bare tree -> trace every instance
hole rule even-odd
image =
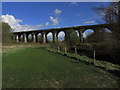
[[[112,2],[106,7],[103,6],[94,8],[94,9],[98,15],[101,15],[99,16],[105,21],[103,22],[111,25],[110,30],[111,30],[111,34],[113,35],[114,38],[115,36],[114,40],[114,42],[115,40],[114,45],[112,41],[111,44],[113,44],[113,46],[111,46],[112,50],[113,51],[109,52],[110,53],[108,54],[113,53],[113,55],[116,59],[119,64],[120,64],[119,57],[120,59],[120,54],[119,56],[120,50],[120,2]]]
[[[111,30],[112,34],[116,37],[116,40],[117,38],[119,42],[120,40],[120,2],[114,2],[110,3],[111,4],[107,7],[102,6],[100,7],[95,7],[94,9],[96,12],[97,13],[100,15],[100,18],[101,16],[104,21],[104,23],[111,24]]]

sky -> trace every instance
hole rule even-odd
[[[3,22],[7,22],[13,29],[14,32],[24,31],[35,30],[47,29],[48,28],[65,27],[85,25],[92,25],[99,24],[98,20],[99,21],[102,21],[101,17],[99,17],[98,13],[97,15],[93,9],[95,7],[104,6],[108,6],[109,4],[109,2],[2,2],[2,14],[1,18]]]

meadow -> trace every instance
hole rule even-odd
[[[81,62],[77,62],[73,59],[57,54],[51,52],[45,49],[47,48],[43,47],[26,47],[24,48],[20,48],[20,49],[4,53],[3,54],[3,62],[2,60],[3,67],[2,65],[3,77],[2,81],[3,88],[114,88],[118,87],[117,77],[110,73],[101,69]]]

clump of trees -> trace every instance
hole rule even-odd
[[[120,50],[120,10],[119,12],[120,6],[120,2],[114,2],[113,4],[113,2],[107,7],[102,7],[104,6],[94,8],[94,9],[98,15],[102,17],[103,21],[104,21],[103,24],[106,23],[111,25],[110,30],[109,28],[109,33],[107,30],[103,29],[100,30],[95,33],[90,34],[86,39],[86,42],[90,43],[94,43],[94,50],[96,50],[96,54],[98,57],[98,59],[106,60],[114,63],[120,64],[119,57],[120,59],[120,54],[119,56]]]
[[[101,42],[107,42],[111,40],[112,40],[113,36],[112,37],[111,31],[109,31],[103,28],[104,29],[99,29],[96,33],[92,33],[87,36],[84,41],[90,43],[101,43],[99,42],[103,43]]]
[[[8,23],[1,22],[2,26],[1,30],[2,28],[1,32],[2,30],[2,44],[4,45],[13,43],[12,42],[12,37],[11,28],[8,24]]]
[[[90,53],[94,51],[97,53],[95,53],[96,55],[96,59],[101,60],[103,60],[118,64],[120,64],[119,58],[120,58],[120,30],[120,2],[116,2],[112,3],[114,2],[110,3],[107,7],[102,6],[100,7],[95,7],[94,10],[103,20],[104,22],[99,23],[102,24],[109,24],[112,26],[108,29],[110,30],[106,30],[105,28],[97,30],[98,31],[89,35],[85,38],[85,42],[82,46],[82,44],[79,45],[79,51],[83,51],[81,52],[90,57],[91,57],[94,55]]]
[[[69,47],[78,45],[80,41],[76,31],[71,29],[70,30],[66,30],[65,43],[68,45],[66,46],[70,46]]]
[[[119,43],[120,39],[120,2],[113,2],[107,7],[102,7],[104,6],[94,8],[94,9],[99,16],[101,16],[104,22],[103,23],[111,24],[111,30],[110,28],[112,35],[114,35],[116,38],[116,40],[117,38]]]

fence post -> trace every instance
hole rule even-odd
[[[94,49],[93,55],[94,61],[94,66],[95,64],[95,59],[96,53]]]
[[[79,60],[77,57],[77,48],[75,46],[75,55],[77,60]]]
[[[77,56],[77,50],[75,46],[75,53]]]
[[[58,51],[60,51],[60,47],[58,45]]]
[[[65,47],[65,55],[67,52],[67,47]]]

